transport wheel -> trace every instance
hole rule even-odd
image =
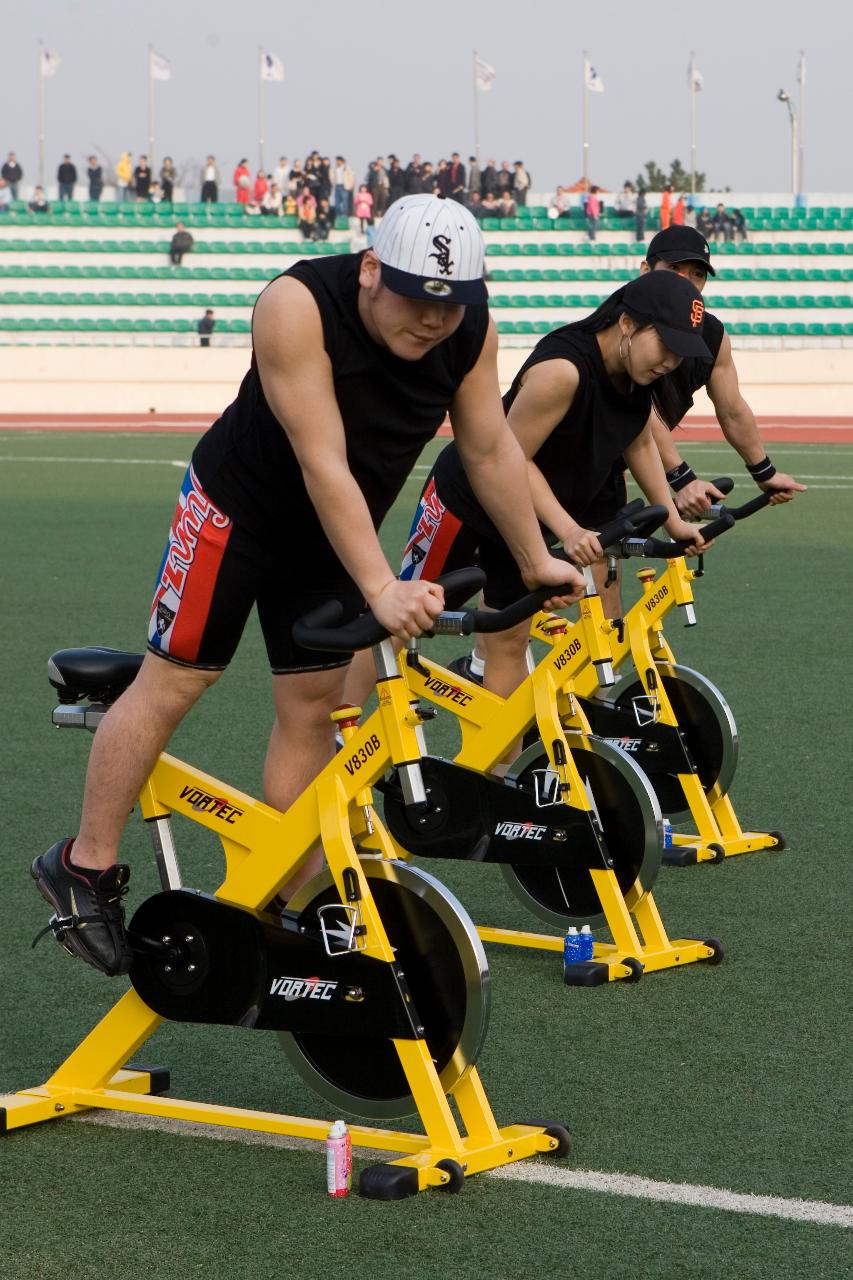
[[[465,1177],[462,1167],[458,1162],[450,1158],[446,1158],[437,1162],[436,1167],[449,1175],[449,1181],[442,1184],[440,1189],[450,1193],[457,1193],[461,1191],[464,1185]]]
[[[727,794],[733,781],[738,755],[738,733],[732,712],[719,690],[699,672],[679,664],[659,663],[657,668],[706,794],[717,784],[722,795]],[[675,819],[689,813],[676,775],[660,774],[651,779],[664,815]],[[610,696],[618,706],[630,709],[635,698],[645,697],[645,690],[636,672],[632,672],[617,682]]]
[[[397,962],[401,967],[445,1093],[450,1093],[473,1068],[486,1036],[489,1007],[488,967],[485,952],[471,920],[457,899],[432,875],[401,861],[364,857],[361,862]],[[390,1118],[411,1114],[417,1110],[393,1042],[364,1037],[347,1039],[316,1034],[281,1032],[278,1039],[300,1076],[321,1096],[337,1108],[370,1118]],[[308,927],[317,927],[317,908],[341,899],[330,873],[326,870],[305,885],[287,905],[300,913]]]
[[[630,974],[622,980],[632,984],[640,981],[644,972],[644,967],[640,961],[633,957],[626,957],[620,961],[624,965],[629,968]]]
[[[649,781],[626,754],[598,738],[569,734],[569,743],[577,768],[598,815],[606,849],[613,862],[613,870],[629,910],[633,910],[653,886],[661,863],[660,811]],[[569,848],[565,867],[543,867],[512,865],[501,868],[515,895],[541,920],[564,929],[573,924],[594,926],[607,924],[589,867],[572,860]],[[536,794],[535,784],[548,769],[548,761],[540,742],[517,759],[512,774],[519,784]],[[554,808],[542,809],[543,814],[554,814]]]

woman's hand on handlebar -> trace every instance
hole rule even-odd
[[[390,579],[373,598],[366,601],[376,619],[387,632],[404,642],[431,629],[432,622],[444,609],[444,591],[438,584],[426,581],[404,581],[397,579]]]
[[[586,582],[582,573],[564,560],[549,556],[533,569],[523,573],[523,580],[530,589],[553,586],[558,587],[568,586],[572,588],[569,594],[563,592],[545,601],[542,607],[548,609],[557,609],[564,608],[580,599],[586,590]]]
[[[700,519],[714,503],[723,500],[725,495],[710,482],[697,478],[673,495],[673,501],[679,514],[685,519]]]
[[[675,541],[693,544],[685,550],[684,554],[688,556],[701,554],[714,545],[714,540],[704,541],[702,526],[690,523],[679,518],[667,521],[664,527],[671,538]]]
[[[573,525],[572,529],[562,541],[563,550],[571,562],[580,566],[587,566],[602,558],[603,554],[603,549],[595,531],[589,530],[577,525]]]

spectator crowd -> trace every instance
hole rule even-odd
[[[482,167],[472,155],[465,164],[457,151],[433,164],[415,152],[405,166],[394,153],[371,160],[360,182],[345,156],[323,156],[315,149],[302,161],[281,156],[273,169],[251,169],[247,158],[241,158],[230,175],[230,190],[212,153],[198,169],[199,201],[216,204],[233,191],[233,199],[250,217],[296,216],[304,239],[326,240],[338,217],[356,217],[365,235],[391,204],[402,195],[425,192],[460,201],[477,217],[514,217],[527,202],[532,180],[523,160],[497,162],[490,158]],[[134,163],[130,151],[123,151],[111,172],[117,200],[171,205],[177,185],[187,186],[186,175],[179,174],[171,157],[165,157],[155,175],[144,153]],[[660,228],[691,221],[708,240],[729,242],[748,239],[743,213],[719,203],[713,211],[705,207],[694,210],[687,193],[676,193],[669,183],[661,194]],[[83,174],[66,152],[55,173],[60,204],[83,197],[94,203],[100,202],[108,180],[99,157],[90,154]],[[612,214],[633,224],[637,242],[646,239],[647,190],[625,181],[621,192],[609,202]],[[10,151],[0,170],[0,215],[18,200],[24,173],[15,151]],[[580,193],[581,209],[589,239],[595,241],[608,194],[592,184]],[[547,211],[554,221],[569,220],[577,206],[578,187],[558,186]],[[35,186],[27,208],[36,213],[49,213],[50,206],[42,186]],[[172,244],[174,255],[191,250],[191,243],[182,249]]]

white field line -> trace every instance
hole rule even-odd
[[[109,458],[103,457],[72,457],[50,456],[0,455],[0,462],[16,463],[89,464],[135,465],[161,465],[185,468],[189,465],[187,461],[170,459]]]
[[[596,1192],[664,1203],[684,1205],[853,1229],[853,1207],[825,1202],[741,1193],[708,1186],[658,1181],[637,1176],[582,1170],[571,1170],[561,1166],[525,1162],[504,1166],[484,1176],[510,1181],[536,1183],[558,1190]],[[181,1137],[194,1137],[290,1150],[319,1150],[316,1142],[278,1135],[230,1129],[226,1127],[150,1116],[91,1110],[74,1118],[76,1122],[98,1124],[108,1127],[153,1130]],[[389,1153],[358,1148],[356,1155],[389,1159]]]

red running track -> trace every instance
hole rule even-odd
[[[215,420],[213,415],[187,414],[146,414],[0,414],[0,431],[113,432],[129,433],[164,432],[171,434],[199,434]],[[762,438],[769,443],[784,442],[788,443],[853,444],[853,417],[801,417],[767,416],[758,418]],[[679,430],[678,440],[688,442],[722,441],[723,437],[716,420],[708,416],[691,416]],[[439,435],[450,435],[450,429],[447,423],[440,429]]]

